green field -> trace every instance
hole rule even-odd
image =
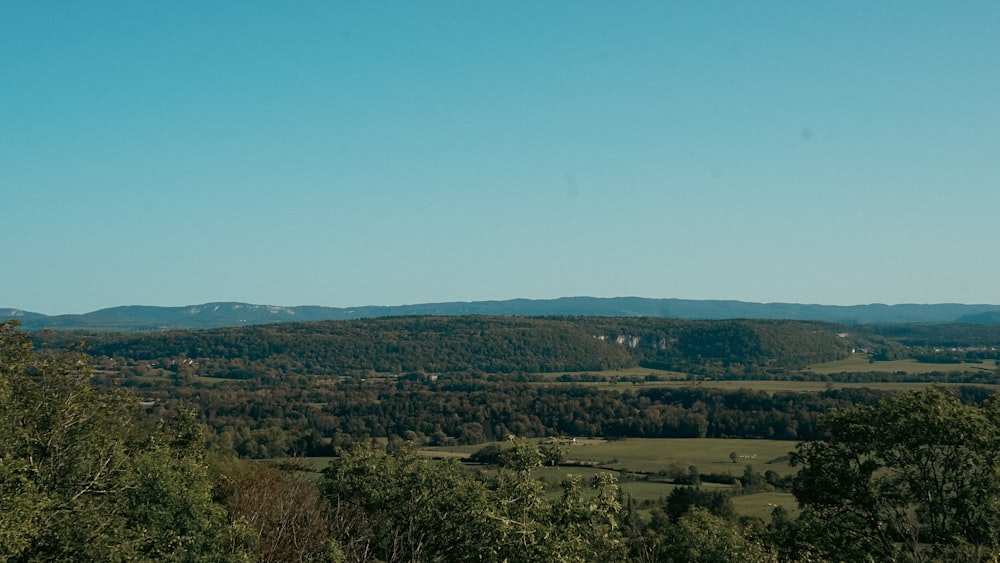
[[[797,515],[799,510],[798,505],[792,494],[783,492],[765,492],[756,494],[733,497],[733,504],[737,513],[741,515],[756,517],[766,522],[770,521],[771,515],[776,506],[780,506],[786,509],[790,515]]]
[[[994,372],[998,366],[993,360],[977,363],[964,362],[960,363],[925,363],[912,359],[908,359],[889,361],[871,361],[865,354],[855,354],[847,358],[841,360],[808,366],[807,371],[819,374],[830,374],[844,372],[869,373],[874,372],[905,373],[911,375],[927,374],[935,372],[949,373],[954,372]]]
[[[675,463],[686,467],[696,465],[702,473],[725,472],[741,473],[746,463],[771,469],[783,475],[791,471],[786,462],[766,463],[794,450],[795,442],[774,440],[689,438],[630,438],[620,440],[608,441],[601,439],[579,439],[569,446],[564,458],[567,463],[595,463],[600,467],[621,471],[644,472],[655,472]],[[423,454],[433,456],[460,455],[466,456],[482,448],[487,444],[446,447],[425,447],[418,450]],[[729,456],[732,451],[742,457],[734,464]]]
[[[703,473],[732,471],[739,474],[745,464],[760,466],[773,459],[785,455],[794,448],[794,442],[770,440],[730,439],[651,439],[633,438],[616,441],[594,440],[580,440],[570,447],[566,455],[567,460],[595,460],[610,468],[639,472],[655,472],[673,463],[686,467],[694,464]],[[731,452],[736,452],[738,456],[744,456],[739,463],[733,463],[729,457]],[[787,469],[787,463],[778,463],[779,467],[770,468],[780,473]]]

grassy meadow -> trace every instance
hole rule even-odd
[[[877,372],[904,373],[910,375],[918,375],[939,372],[947,373],[954,372],[994,372],[998,366],[992,359],[981,363],[966,362],[958,363],[928,363],[920,362],[914,359],[905,359],[889,361],[871,361],[865,354],[854,354],[845,359],[809,366],[806,371],[823,375],[844,372],[868,373]]]

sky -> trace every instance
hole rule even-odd
[[[199,2],[45,2],[4,0],[0,10],[0,306],[50,314],[81,313],[118,305],[178,306],[216,301],[341,307],[572,296],[713,299],[846,305],[873,303],[1000,303],[1000,2],[843,1],[493,2]]]

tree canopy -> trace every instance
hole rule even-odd
[[[210,481],[204,461],[204,445],[200,428],[191,412],[179,410],[174,417],[144,424],[136,420],[137,402],[121,389],[102,389],[92,383],[90,363],[78,353],[34,357],[30,341],[9,322],[0,326],[0,497],[0,557],[6,561],[61,560],[119,561],[124,560],[226,560],[229,554],[225,511],[212,501]]]
[[[826,438],[800,443],[792,461],[802,467],[794,483],[794,495],[807,511],[805,522],[811,519],[817,544],[831,556],[860,559],[869,554],[886,561],[922,561],[941,560],[964,561],[995,560],[1000,546],[1000,407],[994,395],[979,405],[963,405],[957,398],[933,386],[925,390],[898,394],[874,405],[834,411],[825,416]]]

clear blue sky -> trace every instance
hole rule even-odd
[[[78,313],[116,305],[182,305],[223,300],[266,304],[347,306],[586,295],[664,297],[837,304],[936,302],[1000,303],[1000,2],[982,2],[437,2],[44,2],[7,0],[0,4],[0,256],[0,305],[51,314]]]

